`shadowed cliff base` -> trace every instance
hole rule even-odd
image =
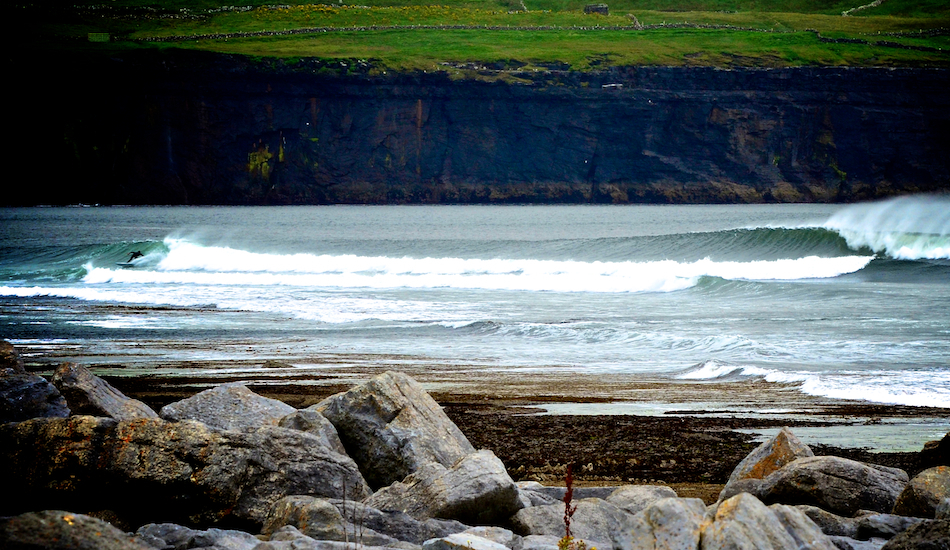
[[[13,127],[26,165],[43,167],[40,185],[17,186],[5,195],[2,204],[243,204],[688,203],[845,202],[950,189],[950,163],[945,149],[950,141],[950,74],[944,69],[821,68],[751,69],[624,67],[584,73],[552,70],[522,83],[454,81],[445,73],[365,74],[324,61],[263,59],[179,51],[142,51],[109,58],[64,55],[41,77],[22,82]],[[62,82],[87,83],[64,93]]]

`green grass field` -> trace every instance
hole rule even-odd
[[[339,59],[370,59],[375,71],[400,70],[444,70],[466,76],[454,66],[467,63],[481,64],[515,60],[520,71],[532,71],[554,62],[567,63],[574,70],[630,65],[781,67],[815,65],[836,66],[950,66],[950,0],[884,0],[880,5],[842,15],[866,0],[608,0],[610,16],[583,14],[583,0],[443,0],[436,6],[417,0],[360,0],[356,6],[341,2],[323,5],[293,1],[277,6],[254,0],[241,9],[220,9],[220,3],[208,0],[150,3],[143,0],[116,0],[103,4],[55,1],[51,4],[16,6],[33,31],[28,40],[53,48],[83,43],[91,32],[111,33],[109,45],[82,44],[90,48],[184,48],[267,57]]]

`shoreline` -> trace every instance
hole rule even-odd
[[[503,461],[514,481],[537,481],[547,485],[562,485],[567,464],[572,464],[577,486],[607,486],[629,484],[670,485],[680,496],[695,497],[713,503],[737,463],[759,444],[762,435],[786,426],[792,429],[838,429],[838,436],[808,442],[815,452],[904,469],[912,476],[920,470],[918,455],[927,441],[941,438],[949,429],[898,452],[846,445],[851,426],[886,427],[891,419],[910,423],[926,418],[950,419],[950,410],[869,404],[817,398],[762,382],[735,383],[674,383],[642,382],[613,385],[611,391],[584,394],[595,387],[607,390],[603,380],[566,380],[552,384],[551,377],[517,382],[495,373],[473,376],[470,372],[466,383],[454,383],[442,373],[429,377],[407,365],[408,374],[418,378],[476,448],[490,449]],[[185,376],[102,376],[128,396],[143,401],[157,411],[165,404],[189,397],[210,386],[243,380],[254,393],[282,401],[299,409],[310,406],[337,392],[346,390],[362,380],[344,381],[330,373],[305,379],[276,381],[263,368],[254,376],[244,372],[237,376],[199,376],[193,372]],[[625,401],[648,407],[677,400],[686,407],[676,412],[648,414],[542,414],[537,407],[546,404],[576,412],[618,402],[617,398],[632,392],[650,401]],[[715,412],[703,408],[710,394],[723,395],[736,397],[745,393],[745,398]],[[376,375],[376,369],[361,370],[358,380]],[[764,412],[750,413],[756,405]]]

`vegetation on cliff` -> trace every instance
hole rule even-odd
[[[173,47],[266,57],[361,60],[373,74],[394,71],[444,71],[457,77],[485,78],[502,72],[517,80],[519,74],[556,69],[583,71],[631,65],[748,67],[833,66],[949,66],[950,60],[950,5],[940,1],[889,0],[863,5],[864,0],[763,0],[616,0],[609,3],[610,15],[584,14],[584,0],[440,0],[437,6],[422,0],[360,0],[356,6],[343,0],[322,5],[296,0],[277,5],[251,0],[244,7],[221,6],[220,0],[163,1],[159,7],[151,0],[116,0],[104,5],[87,2],[34,3],[17,5],[16,12],[28,24],[16,26],[33,48],[85,47],[102,50]],[[88,40],[109,40],[107,45]]]

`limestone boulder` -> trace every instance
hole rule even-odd
[[[194,420],[215,428],[230,430],[251,430],[266,426],[275,426],[285,417],[295,412],[294,408],[280,401],[260,396],[248,389],[244,383],[237,382],[218,386],[201,392],[189,398],[164,406],[159,413],[162,419],[173,421]]]
[[[367,505],[380,509],[402,511],[419,520],[434,518],[452,519],[471,524],[488,524],[505,520],[522,507],[518,488],[508,474],[503,464],[491,451],[483,450],[464,457],[448,469],[437,463],[427,463],[403,480],[381,489],[364,501]]]
[[[909,481],[906,472],[897,469],[866,464],[839,457],[821,456],[796,459],[762,480],[762,484],[758,491],[760,498],[767,503],[806,504],[815,506],[839,515],[850,516],[861,509],[879,512],[891,512],[898,496]]]
[[[334,425],[349,455],[356,461],[371,487],[377,489],[402,480],[425,464],[432,462],[448,468],[475,450],[467,439],[419,383],[403,373],[386,372],[351,390],[328,398],[316,406],[318,411]]]
[[[313,435],[275,427],[262,428],[254,432],[215,430],[202,423],[187,421],[174,423],[155,418],[121,422],[102,417],[76,416],[65,419],[38,419],[0,426],[0,470],[6,474],[5,490],[20,497],[0,501],[0,515],[32,509],[59,508],[92,510],[113,509],[134,525],[164,520],[177,523],[203,523],[228,522],[256,528],[262,523],[273,504],[284,496],[296,494],[342,497],[344,485],[352,498],[363,498],[370,493],[355,464],[346,456],[326,449]]]
[[[106,381],[96,376],[83,366],[67,362],[59,366],[52,376],[51,381],[64,397],[72,414],[108,417],[120,421],[141,418],[157,418],[157,414],[143,402],[129,398]]]
[[[923,471],[911,480],[897,498],[893,510],[894,514],[932,519],[936,517],[937,508],[943,500],[950,499],[950,466],[937,466]]]
[[[330,499],[330,501],[340,512],[345,521],[352,524],[360,525],[402,541],[420,545],[427,540],[442,537],[467,530],[469,526],[458,521],[435,518],[418,520],[401,511],[391,510],[379,510],[364,503],[340,499]]]
[[[401,541],[382,533],[378,532],[362,523],[361,518],[344,516],[330,500],[306,496],[288,496],[278,501],[270,511],[262,529],[262,534],[271,535],[284,526],[291,525],[303,534],[316,540],[341,541],[355,541],[359,540],[361,544],[371,546],[386,546],[397,547],[401,545]]]
[[[632,530],[632,549],[696,550],[699,546],[706,508],[701,499],[683,499],[675,497],[666,497],[653,502],[634,516]]]
[[[34,511],[11,517],[0,517],[0,548],[9,549],[63,550],[84,549],[111,550],[154,550],[154,547],[118,529],[105,521],[84,515],[58,510]]]
[[[950,520],[927,520],[913,526],[889,541],[883,546],[881,550],[950,550]]]
[[[736,483],[746,479],[762,479],[797,459],[815,456],[813,451],[796,437],[787,427],[783,427],[774,437],[760,445],[742,460],[733,471],[720,496],[720,501],[739,493],[741,489],[737,490]]]
[[[605,500],[631,514],[635,515],[661,499],[678,497],[676,493],[673,489],[665,486],[645,485],[627,485],[615,489],[607,496]]]
[[[778,505],[770,508],[749,493],[741,493],[722,502],[716,510],[713,521],[707,521],[703,528],[701,550],[737,549],[746,550],[797,550],[803,548],[814,550],[835,550],[834,543],[810,520],[800,511],[787,506]]]
[[[346,541],[316,540],[300,532],[295,527],[288,525],[280,529],[271,536],[269,540],[259,543],[253,550],[387,550],[391,550],[395,548],[399,550],[421,550],[421,546],[402,543],[399,547],[379,546],[365,544],[361,543],[359,539]]]
[[[333,424],[317,411],[315,407],[311,407],[306,409],[295,411],[279,420],[278,425],[280,427],[297,430],[309,433],[319,438],[324,445],[333,450],[342,454],[346,454],[346,450],[343,445]]]
[[[602,499],[588,498],[573,501],[572,505],[577,507],[570,524],[574,538],[589,541],[598,541],[598,548],[603,547],[604,542],[614,548],[629,548],[631,544],[631,534],[634,524],[634,517]],[[564,503],[542,506],[536,506],[520,510],[510,520],[513,530],[522,536],[541,535],[563,537],[565,533],[564,514]]]
[[[180,549],[227,550],[254,550],[261,541],[253,535],[242,531],[217,529],[197,530],[175,524],[148,524],[141,527],[136,531],[137,538],[142,541],[157,549]]]

